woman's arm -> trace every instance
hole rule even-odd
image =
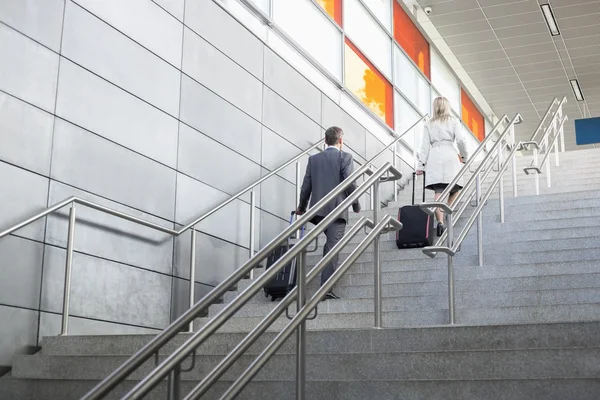
[[[468,148],[467,139],[461,127],[460,123],[457,119],[454,128],[454,134],[455,138],[459,151],[461,157],[464,163],[468,159]]]
[[[424,171],[428,158],[431,144],[430,139],[429,128],[429,124],[425,124],[423,131],[421,146],[419,151],[417,157],[418,162],[417,171]]]

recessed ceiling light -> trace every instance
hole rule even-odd
[[[560,33],[557,22],[555,18],[552,10],[550,4],[541,4],[541,10],[549,28],[550,32],[552,36],[556,36],[560,35]]]
[[[578,101],[583,101],[585,100],[582,92],[577,79],[573,79],[569,81],[571,82],[570,83],[575,96]]]

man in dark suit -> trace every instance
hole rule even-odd
[[[353,172],[353,159],[351,154],[342,152],[343,138],[343,132],[341,128],[333,126],[327,129],[325,136],[326,150],[309,158],[305,175],[300,194],[300,203],[297,209],[297,215],[305,214],[310,198],[310,207],[312,207],[334,189]],[[324,257],[344,235],[346,226],[349,219],[347,209],[338,218],[326,228],[324,232],[327,238],[323,253]],[[357,186],[354,181],[346,190],[322,208],[311,221],[314,224],[318,224],[355,190]],[[321,286],[326,282],[338,267],[339,256],[335,256],[331,262],[324,269],[321,276]],[[357,199],[352,205],[353,211],[359,214],[361,207]],[[326,295],[326,299],[338,299],[336,295],[331,291]]]

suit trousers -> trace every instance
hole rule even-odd
[[[338,219],[329,225],[324,231],[327,239],[324,248],[323,253],[324,257],[339,241],[343,237],[345,233],[346,225],[346,221],[342,219]],[[321,286],[328,280],[338,267],[339,261],[339,257],[340,256],[336,255],[331,262],[326,265],[322,272],[321,277]]]

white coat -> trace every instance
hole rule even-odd
[[[426,186],[443,183],[448,184],[452,181],[461,169],[463,164],[460,161],[456,149],[455,142],[458,148],[460,154],[466,162],[467,156],[467,139],[464,135],[459,122],[456,118],[451,117],[444,122],[436,121],[428,121],[424,127],[422,142],[418,157],[419,169],[425,171]],[[456,184],[463,186],[462,179]]]

